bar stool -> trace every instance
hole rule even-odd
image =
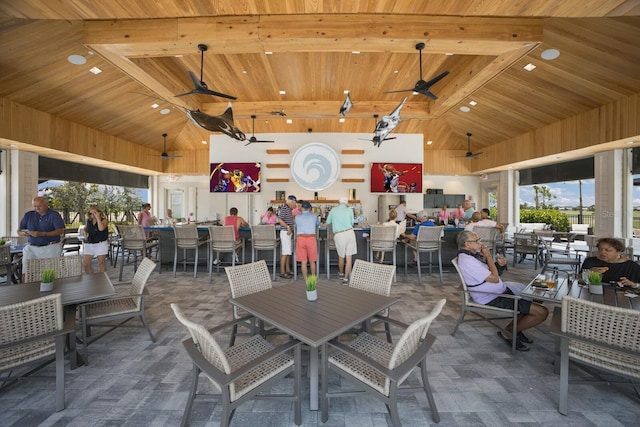
[[[235,266],[236,255],[239,249],[242,249],[242,265],[245,261],[244,245],[242,240],[235,240],[235,234],[234,227],[231,225],[227,226],[209,226],[209,237],[211,252],[216,251],[216,259],[219,259],[221,253],[227,252],[231,253],[231,265]],[[209,283],[211,283],[212,277],[213,254],[210,254],[209,263]],[[217,262],[216,272],[219,273],[219,269],[221,262]]]
[[[275,225],[253,225],[251,229],[252,257],[252,262],[255,262],[258,255],[259,251],[273,251],[273,259],[272,263],[273,269],[273,276],[272,280],[276,280],[276,270],[277,250],[279,243],[277,236]]]
[[[442,226],[420,226],[418,230],[417,239],[407,241],[405,248],[405,276],[407,272],[407,255],[410,249],[416,250],[416,257],[418,272],[419,283],[422,284],[421,275],[421,269],[420,254],[424,252],[429,253],[429,275],[432,271],[432,254],[437,251],[438,257],[438,261],[440,280],[441,284],[443,281],[441,247],[442,243],[441,239],[444,227]]]
[[[200,238],[198,232],[196,225],[175,225],[174,228],[174,254],[173,277],[176,277],[176,273],[178,252],[179,248],[183,250],[183,268],[186,272],[187,256],[187,249],[195,249],[193,278],[197,278],[197,270],[199,258],[199,249],[202,245],[208,245],[209,240]],[[207,263],[209,260],[210,252],[207,247]]]
[[[369,247],[369,261],[373,263],[374,261],[374,252],[384,252],[382,253],[391,252],[392,254],[392,265],[396,267],[396,254],[397,238],[396,234],[397,226],[375,225],[370,226]],[[396,274],[394,269],[394,275],[393,280],[396,281]]]
[[[325,252],[325,261],[326,275],[327,279],[330,279],[330,251],[333,250],[335,251],[336,249],[332,227],[330,224],[326,224],[326,229]]]
[[[122,281],[123,269],[125,265],[125,254],[128,257],[133,254],[134,258],[134,273],[137,269],[137,261],[139,256],[143,259],[148,256],[153,249],[157,250],[158,263],[161,264],[161,257],[159,249],[159,240],[147,237],[145,233],[144,228],[140,225],[119,225],[118,230],[122,238],[121,242],[122,256],[122,261],[119,276],[119,280]]]

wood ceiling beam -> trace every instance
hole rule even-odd
[[[212,52],[224,53],[297,52],[349,52],[353,51],[411,53],[415,52],[415,42],[426,41],[425,53],[443,53],[485,55],[499,55],[527,45],[541,42],[543,35],[543,20],[536,18],[439,17],[408,15],[351,14],[340,15],[311,14],[307,15],[284,15],[238,16],[143,20],[87,21],[84,27],[84,43],[92,47],[102,46],[125,57],[156,57],[192,54],[197,51],[197,44],[206,43]]]

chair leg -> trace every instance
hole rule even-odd
[[[65,373],[64,368],[64,336],[57,336],[55,340],[55,354],[56,374],[56,411],[61,411],[65,409],[65,390],[64,377]]]
[[[420,364],[422,380],[423,382],[423,387],[427,396],[427,397],[432,414],[433,421],[438,424],[440,420],[439,414],[437,408],[428,379],[427,371],[426,366],[426,358]]]
[[[196,243],[195,253],[194,266],[194,276],[192,277],[196,278],[197,276],[197,270],[199,258],[199,247]]]
[[[238,324],[236,323],[234,323],[232,329],[230,339],[229,347],[233,347],[235,343],[236,336],[238,328]]]
[[[174,258],[173,271],[173,275],[174,279],[176,277],[177,259],[179,249],[176,245],[174,252]]]
[[[564,415],[567,415],[568,409],[568,371],[569,367],[568,350],[568,339],[564,338],[561,338],[560,349],[561,356],[560,359],[560,384],[559,407],[558,412]]]
[[[421,261],[420,263],[421,258],[421,254],[418,250],[416,253],[416,256],[417,266],[418,272],[419,284],[422,284],[421,271]]]
[[[197,391],[199,374],[200,372],[199,368],[194,364],[192,371],[192,383],[190,392],[185,409],[182,420],[181,425],[182,427],[186,427],[188,424],[188,420],[190,412],[192,408],[195,397]]]
[[[144,307],[142,307],[142,313],[140,316],[141,321],[145,327],[149,335],[152,342],[155,342],[155,338],[152,333],[148,323],[146,320],[144,313]]]
[[[124,266],[125,262],[124,255],[125,257],[125,250],[123,247],[122,254],[122,259],[120,269],[119,277],[119,281],[122,281],[123,271]]]
[[[294,354],[294,375],[295,379],[294,382],[294,392],[295,396],[294,409],[294,417],[296,425],[301,425],[301,362],[301,344],[299,344],[295,347]]]
[[[390,325],[388,322],[384,322],[385,331],[388,343],[392,343],[392,338],[390,329]]]
[[[439,270],[440,278],[440,283],[443,283],[443,278],[442,259],[442,253],[440,248],[438,251]]]
[[[401,426],[398,409],[397,408],[397,384],[393,384],[390,393],[390,403],[386,405],[391,417],[392,426],[397,427]]]
[[[461,308],[461,314],[457,323],[451,335],[454,336],[459,326],[463,321],[466,313],[466,311],[464,303],[463,304]]]

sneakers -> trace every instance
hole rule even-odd
[[[344,285],[348,285],[349,284],[349,280],[347,278],[343,278],[342,280],[342,284]]]
[[[217,257],[213,262],[212,261],[213,265],[217,265],[221,262],[220,261]]]
[[[338,272],[338,277],[343,278],[344,278],[344,273],[340,272]]]
[[[233,257],[234,255],[234,263],[239,263],[239,259],[238,254],[234,252]]]

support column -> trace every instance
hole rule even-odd
[[[21,219],[25,212],[33,209],[32,202],[33,198],[38,195],[38,186],[39,166],[38,162],[39,156],[34,153],[16,150],[11,150],[9,160],[9,187],[10,194],[7,194],[10,205],[10,222],[8,235],[16,235],[17,230]]]
[[[498,188],[498,222],[508,223],[512,226],[519,224],[520,201],[518,192],[519,190],[517,182],[517,171],[511,170],[500,172],[500,180]]]
[[[595,175],[595,234],[599,236],[621,237],[630,237],[632,230],[632,195],[630,163],[631,159],[629,149],[620,149],[611,151],[596,153],[594,157]]]

